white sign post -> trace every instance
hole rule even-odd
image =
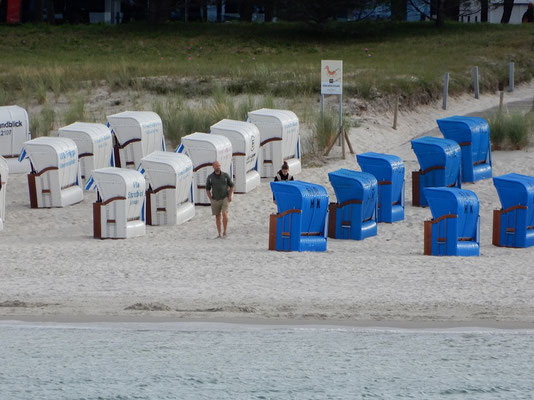
[[[321,60],[321,95],[342,95],[343,77],[343,62],[340,60]]]
[[[352,147],[345,136],[342,124],[342,100],[343,78],[343,60],[321,60],[321,116],[324,117],[324,95],[339,95],[339,132],[337,136],[342,147],[343,158],[345,158],[345,138],[353,154]],[[335,141],[335,139],[327,149],[326,155],[328,154]]]

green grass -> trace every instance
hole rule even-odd
[[[87,115],[85,109],[85,102],[83,97],[79,96],[71,99],[69,106],[67,110],[63,116],[63,120],[66,126],[75,122],[83,122],[87,121]]]
[[[322,116],[321,113],[317,113],[313,126],[313,137],[318,150],[323,150],[334,140],[339,128],[338,117],[334,114],[326,111]]]
[[[56,120],[57,119],[55,110],[49,106],[43,106],[40,113],[38,115],[34,115],[30,120],[30,131],[32,135],[32,138],[43,136],[49,136],[51,131],[55,128]]]
[[[210,97],[223,88],[227,94],[263,95],[288,98],[319,95],[320,59],[344,59],[344,90],[346,96],[358,96],[368,100],[393,95],[401,95],[406,106],[429,102],[440,97],[442,75],[451,72],[450,91],[452,95],[470,90],[472,65],[479,65],[481,91],[495,91],[500,83],[506,83],[507,66],[510,59],[516,63],[516,82],[530,80],[534,73],[534,27],[525,25],[463,24],[449,24],[439,30],[431,23],[393,23],[379,22],[334,24],[323,26],[304,24],[222,24],[172,23],[154,27],[143,24],[130,24],[119,26],[91,25],[43,25],[0,26],[0,53],[4,55],[0,60],[0,99],[3,103],[20,100],[24,103],[36,101],[42,104],[47,101],[47,93],[53,93],[56,101],[61,94],[105,81],[113,89],[147,90],[155,93],[186,97]],[[222,114],[229,110],[213,110]]]
[[[7,104],[7,99],[8,99],[6,91],[0,86],[0,104]]]
[[[532,112],[526,114],[518,113],[510,113],[498,112],[489,118],[490,129],[490,133],[492,145],[495,150],[504,149],[521,149],[527,146],[534,130],[534,113]]]
[[[490,137],[493,149],[498,150],[502,149],[506,139],[507,133],[504,114],[501,112],[496,113],[496,114],[489,118],[488,122],[490,126]]]
[[[161,117],[166,135],[166,139],[174,145],[178,144],[182,136],[196,132],[209,132],[212,125],[225,118],[230,119],[245,120],[249,111],[263,107],[274,108],[276,107],[274,100],[270,97],[255,99],[250,96],[242,100],[235,101],[224,89],[218,88],[213,99],[200,101],[200,104],[192,105],[186,104],[183,98],[177,97],[168,99],[164,102],[158,101],[154,102],[151,109]]]

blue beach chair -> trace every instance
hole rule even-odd
[[[502,206],[502,210],[494,210],[493,227],[493,244],[497,246],[508,247],[516,247],[520,248],[529,247],[534,245],[534,177],[512,173],[493,178],[494,184],[497,190]]]
[[[425,195],[434,219],[424,222],[424,255],[452,256],[478,256],[480,247],[479,220],[479,200],[474,192],[456,188],[424,188]]]
[[[376,178],[372,175],[368,173],[344,169],[340,169],[328,174],[336,195],[337,203],[331,203],[329,207],[329,237],[339,239],[343,239],[362,240],[368,237],[377,236],[377,219],[378,187]]]
[[[405,169],[403,161],[399,156],[368,152],[356,156],[357,160],[363,172],[371,173],[378,180],[378,213],[377,222],[384,222],[391,223],[403,220],[404,218],[405,199],[404,192],[404,177]]]
[[[437,120],[438,125],[444,137],[456,141],[461,148],[462,160],[461,176],[462,182],[474,182],[492,177],[492,166],[489,123],[482,118],[477,117],[455,116]]]
[[[420,170],[412,172],[412,204],[415,206],[427,206],[428,204],[424,196],[424,188],[431,187],[456,187],[461,188],[460,171],[461,151],[459,145],[452,140],[432,137],[427,137],[418,138],[411,141],[413,151],[416,155],[420,165]]]
[[[328,195],[325,188],[316,184],[299,181],[286,181],[282,182],[270,182],[279,212],[270,216],[269,235],[269,249],[281,251],[325,251],[327,246],[326,229],[326,222],[328,210]]]

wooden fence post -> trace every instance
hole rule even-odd
[[[399,97],[397,96],[395,100],[394,116],[393,125],[392,127],[395,131],[397,128],[398,113],[399,105]]]
[[[475,99],[479,99],[479,75],[478,66],[474,66],[476,67],[473,67],[473,79],[474,91],[474,95]]]
[[[514,62],[510,62],[509,65],[509,83],[508,90],[509,92],[513,92],[514,90]]]
[[[443,103],[442,107],[444,111],[445,110],[447,109],[448,85],[449,86],[450,73],[446,73],[444,76],[443,83]]]

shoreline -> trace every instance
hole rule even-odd
[[[364,329],[438,330],[471,329],[510,330],[534,330],[534,322],[516,321],[500,321],[478,320],[463,321],[397,320],[345,320],[327,319],[323,320],[313,319],[306,320],[302,319],[289,319],[245,317],[199,318],[179,318],[171,316],[138,315],[134,316],[85,315],[81,316],[71,315],[56,315],[52,316],[38,315],[0,315],[0,326],[11,322],[26,324],[61,324],[76,325],[81,324],[85,325],[116,324],[151,325],[155,324],[216,325],[243,326],[267,328],[300,327],[317,327],[321,328],[336,327]]]

